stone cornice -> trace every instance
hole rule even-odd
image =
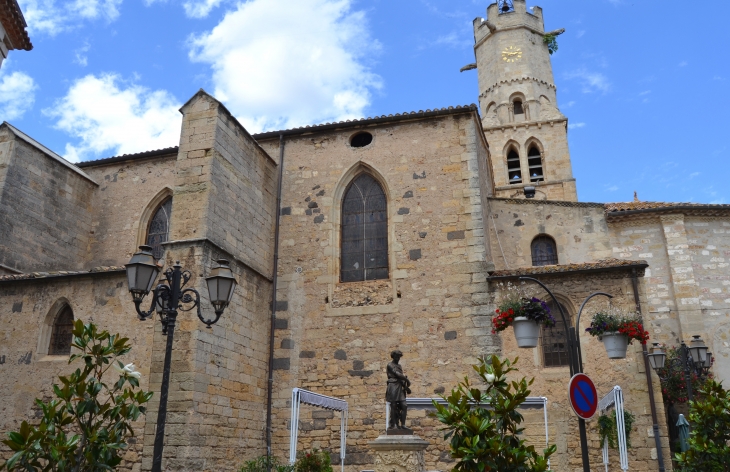
[[[539,120],[522,122],[518,122],[508,123],[492,126],[483,127],[484,132],[491,132],[499,130],[504,131],[508,129],[517,130],[517,128],[523,127],[528,128],[535,125],[539,129],[541,129],[543,125],[553,126],[557,123],[567,123],[568,121],[567,117],[565,118],[545,120]]]
[[[507,85],[511,84],[515,82],[521,83],[525,81],[532,81],[546,86],[553,89],[557,90],[557,87],[553,84],[543,80],[534,77],[525,76],[506,80],[502,80],[496,83],[490,87],[484,90],[479,96],[480,98],[486,96],[486,94],[503,85]]]

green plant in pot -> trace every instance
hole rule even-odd
[[[553,327],[556,323],[546,302],[537,298],[527,295],[521,288],[508,283],[506,287],[502,286],[502,298],[496,311],[496,316],[492,319],[493,329],[492,334],[503,331],[512,325],[515,336],[519,348],[533,348],[537,346],[541,326],[548,327]]]
[[[627,314],[612,307],[608,310],[599,312],[595,314],[586,332],[592,336],[597,337],[603,342],[610,359],[621,359],[626,357],[627,346],[636,340],[645,345],[649,338],[649,333],[644,329],[641,317],[637,314]]]
[[[599,417],[597,423],[600,440],[600,444],[603,445],[607,441],[610,448],[615,449],[618,447],[618,430],[617,425],[616,410],[613,410],[609,415],[602,413]],[[629,410],[624,410],[624,428],[627,448],[631,448],[630,435],[636,417]]]

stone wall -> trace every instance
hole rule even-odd
[[[0,134],[0,222],[0,264],[21,272],[56,270],[60,269],[71,270],[83,268],[88,247],[91,224],[92,196],[98,185],[57,157],[51,157],[36,146],[20,138],[6,125],[1,125]]]
[[[549,201],[490,199],[491,215],[489,225],[489,239],[495,264],[498,269],[510,269],[532,266],[531,251],[531,242],[537,236],[543,234],[551,236],[556,241],[559,264],[573,264],[604,259],[612,257],[607,227],[602,204],[570,202],[555,202]]]
[[[175,163],[176,153],[167,154],[149,159],[132,159],[121,162],[84,165],[83,170],[99,183],[99,187],[95,192],[93,199],[90,239],[86,267],[120,265],[127,262],[140,244],[146,243],[146,234],[150,220],[157,208],[156,197],[161,194],[171,195],[175,176]],[[175,210],[175,202],[173,202],[173,213]]]
[[[348,128],[333,132],[286,137],[284,153],[285,182],[282,205],[277,325],[275,345],[274,412],[274,452],[283,459],[289,447],[289,402],[293,386],[348,400],[350,407],[347,471],[369,469],[373,460],[367,443],[384,431],[385,368],[392,350],[399,348],[406,354],[401,362],[412,381],[413,396],[430,397],[449,389],[480,355],[499,351],[499,338],[490,334],[491,308],[487,305],[482,203],[478,160],[486,157],[485,145],[480,143],[478,118],[468,110],[433,119]],[[383,185],[388,199],[390,279],[365,283],[339,283],[339,239],[340,203],[346,186],[359,171],[371,172]],[[339,416],[303,407],[298,449],[327,448],[339,455]],[[426,452],[427,469],[445,469],[443,447],[435,445]],[[349,147],[349,137],[364,129],[373,135],[372,143],[362,148]],[[261,142],[271,155],[278,155],[278,139]],[[443,442],[434,428],[423,435],[435,444]],[[425,412],[413,413],[417,425]],[[341,299],[359,301],[342,307]]]
[[[675,346],[682,340],[688,342],[694,334],[702,335],[716,358],[715,375],[721,379],[730,379],[730,351],[727,345],[730,334],[730,276],[728,270],[730,259],[730,238],[726,237],[730,229],[730,218],[715,216],[711,217],[695,216],[678,212],[659,216],[639,216],[609,224],[614,257],[632,259],[646,259],[650,264],[646,277],[646,288],[648,296],[648,315],[653,331],[652,336],[657,341]]]
[[[50,328],[60,303],[67,302],[73,311],[75,319],[94,322],[102,329],[128,337],[132,346],[132,351],[121,359],[124,363],[134,363],[141,375],[140,388],[150,389],[153,332],[158,324],[152,321],[142,322],[137,320],[133,302],[126,287],[126,276],[120,268],[112,272],[95,272],[84,275],[62,276],[54,278],[0,283],[0,299],[4,301],[0,306],[0,376],[3,380],[0,384],[0,396],[4,399],[0,407],[0,432],[4,438],[7,431],[17,430],[22,420],[35,421],[41,413],[34,403],[35,398],[49,400],[53,395],[52,384],[59,383],[57,375],[68,375],[79,366],[80,361],[68,365],[68,356],[47,356]],[[135,425],[135,437],[129,441],[130,447],[124,456],[125,461],[119,470],[138,471],[143,444],[145,440],[144,418]],[[4,444],[0,444],[0,461],[9,458],[11,451]]]

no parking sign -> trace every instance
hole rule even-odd
[[[578,373],[573,376],[569,383],[569,397],[572,408],[578,417],[587,420],[594,416],[597,410],[599,400],[597,395],[597,391],[593,382],[588,376],[582,373]]]

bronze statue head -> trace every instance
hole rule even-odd
[[[404,355],[403,354],[400,350],[393,350],[390,355],[392,359],[396,359],[397,356],[398,360],[400,358]]]

